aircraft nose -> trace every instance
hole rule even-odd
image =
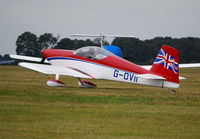
[[[45,49],[40,52],[44,55],[42,56],[46,58],[53,56],[54,56],[55,52],[55,49]]]
[[[41,52],[44,58],[45,57],[46,59],[48,51],[47,49],[46,49],[42,50]]]
[[[45,53],[45,49],[40,51],[42,52],[40,53],[44,54]]]

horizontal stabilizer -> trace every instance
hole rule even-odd
[[[200,63],[191,63],[189,64],[179,64],[179,68],[189,68],[196,67],[200,67]]]
[[[184,77],[182,76],[179,76],[179,80],[183,80],[187,78]]]
[[[192,63],[188,64],[179,64],[179,68],[187,68],[200,67],[200,63]],[[146,68],[144,69],[150,70],[152,66],[153,65],[143,65],[140,67]]]
[[[42,58],[34,57],[29,56],[15,55],[10,55],[11,58],[16,59],[29,61],[40,62],[42,61]],[[49,63],[46,59],[44,62],[45,63]]]
[[[144,65],[140,66],[143,67],[145,69],[150,70],[152,66],[153,65]]]
[[[21,66],[29,69],[30,69],[40,72],[44,74],[53,74],[64,75],[76,77],[83,78],[94,78],[92,77],[86,73],[79,71],[78,70],[66,67],[54,66],[50,65],[38,64],[30,63],[22,62],[18,64]]]
[[[152,74],[141,74],[137,76],[142,78],[149,79],[154,79],[161,80],[165,80],[167,78],[164,78],[164,77]]]

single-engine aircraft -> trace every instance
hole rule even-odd
[[[103,44],[101,43],[102,47],[94,46],[86,46],[73,51],[71,50],[52,49],[48,49],[42,50],[43,58],[38,58],[26,56],[14,55],[10,55],[11,58],[39,62],[41,64],[23,62],[19,63],[19,67],[20,66],[46,74],[55,74],[55,79],[51,79],[47,81],[47,86],[61,87],[66,85],[63,82],[59,81],[59,76],[64,75],[76,77],[78,79],[78,83],[80,87],[93,88],[97,85],[86,80],[82,80],[82,78],[95,79],[101,79],[132,83],[153,86],[165,88],[179,88],[179,79],[184,79],[184,77],[179,76],[179,68],[190,67],[200,67],[200,63],[188,64],[179,64],[179,54],[178,50],[172,47],[165,45],[163,45],[156,58],[152,66],[140,66],[130,62],[122,58],[103,48]],[[101,41],[102,43],[105,36],[100,34]],[[73,35],[76,36],[85,36],[83,35]],[[50,63],[48,65],[44,63]],[[94,37],[99,37],[97,36],[91,36]],[[90,35],[85,35],[90,37]],[[126,35],[122,37],[127,37]]]

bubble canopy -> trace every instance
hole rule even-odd
[[[74,51],[74,55],[75,54],[79,56],[85,57],[93,60],[100,60],[105,58],[111,55],[113,55],[112,53],[106,50],[96,46],[85,46],[87,47],[83,47],[78,49]]]

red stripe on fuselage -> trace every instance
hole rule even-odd
[[[72,58],[81,60],[106,66],[114,68],[131,72],[139,74],[145,74],[150,73],[154,74],[152,72],[141,67],[137,65],[119,57],[114,55],[112,55],[100,60],[94,60],[87,58],[83,57],[73,54],[73,51],[68,50],[54,49],[46,49],[42,51],[42,52],[45,58],[56,57],[61,57]]]

